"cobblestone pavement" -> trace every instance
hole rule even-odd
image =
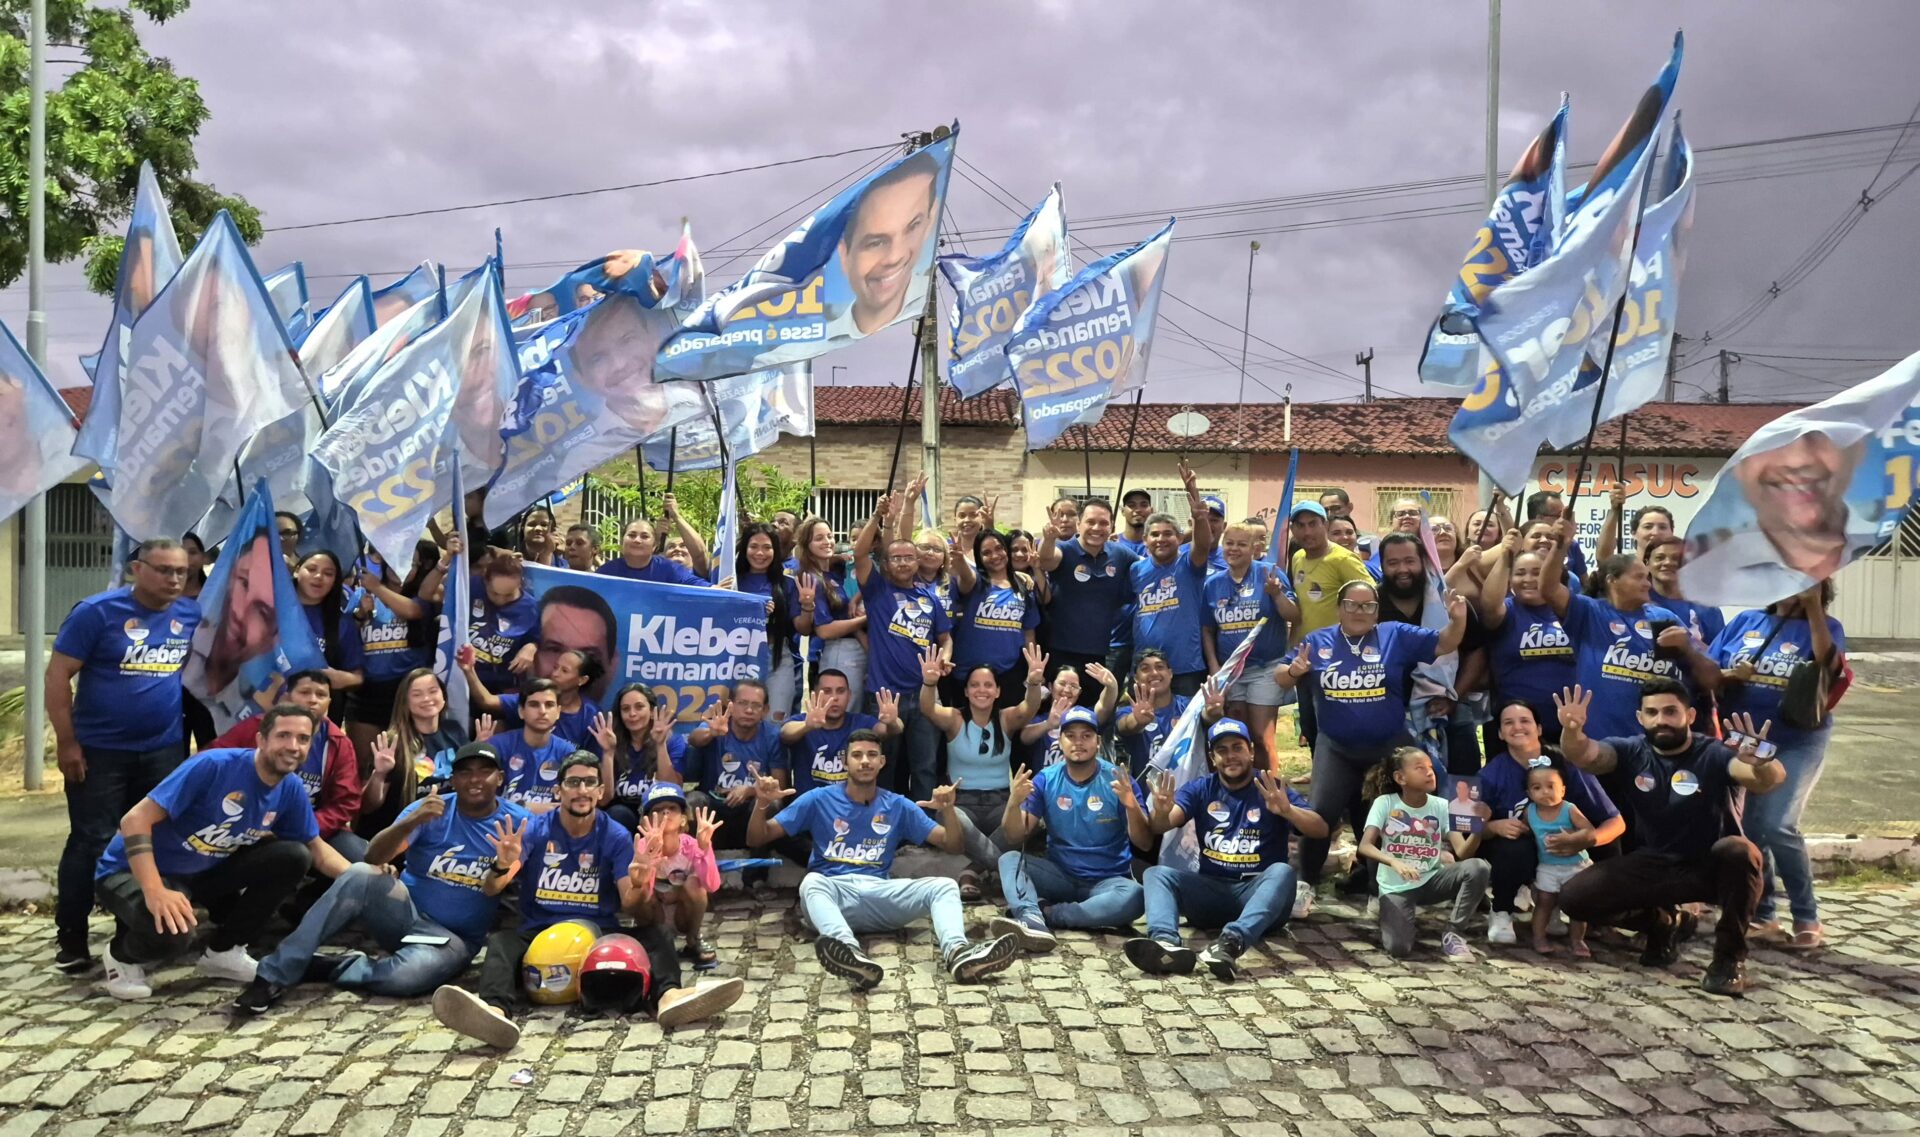
[[[51,925],[42,917],[0,917],[0,1134],[371,1134],[388,1137],[784,1131],[1051,1134],[1263,1135],[1869,1133],[1920,1127],[1920,889],[1837,892],[1826,898],[1833,948],[1810,961],[1756,952],[1746,999],[1716,1000],[1696,988],[1706,948],[1697,940],[1672,972],[1640,970],[1620,944],[1596,943],[1597,960],[1576,966],[1505,948],[1469,967],[1444,964],[1430,943],[1407,965],[1388,961],[1356,909],[1330,902],[1295,932],[1248,954],[1249,976],[1228,986],[1204,974],[1162,981],[1132,972],[1113,937],[1066,936],[1056,954],[1027,958],[993,985],[953,986],[935,971],[927,932],[871,941],[890,973],[881,988],[862,997],[822,971],[792,929],[789,903],[723,905],[716,941],[724,959],[749,979],[748,996],[723,1019],[664,1038],[656,1025],[538,1012],[515,1052],[496,1057],[437,1026],[426,1007],[305,987],[267,1018],[236,1023],[221,1010],[236,988],[163,971],[161,994],[146,1004],[120,1004],[50,969]]]

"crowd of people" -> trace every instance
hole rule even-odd
[[[1415,952],[1421,906],[1442,907],[1441,958],[1471,961],[1485,905],[1484,942],[1551,952],[1587,958],[1595,929],[1637,932],[1644,965],[1670,965],[1709,904],[1719,912],[1704,988],[1737,995],[1752,938],[1813,950],[1824,936],[1798,820],[1816,783],[1847,670],[1829,583],[1729,619],[1680,595],[1685,545],[1660,507],[1608,520],[1590,566],[1557,494],[1528,496],[1518,524],[1497,504],[1456,526],[1410,499],[1394,503],[1385,532],[1363,534],[1344,490],[1292,503],[1280,522],[1232,521],[1183,463],[1184,517],[1155,509],[1152,494],[1054,501],[1038,534],[998,527],[995,498],[961,497],[946,528],[914,528],[920,481],[885,497],[844,544],[823,519],[783,513],[745,526],[720,586],[765,597],[771,666],[683,724],[641,683],[605,694],[606,653],[548,642],[522,575],[527,562],[665,583],[706,585],[716,556],[668,499],[663,519],[634,518],[603,562],[595,532],[535,506],[510,532],[425,539],[405,580],[370,555],[352,569],[305,545],[298,517],[278,518],[282,550],[326,665],[289,675],[274,707],[220,736],[181,681],[209,556],[197,537],[143,543],[125,584],[80,602],[62,623],[48,670],[48,701],[71,820],[58,878],[56,967],[79,976],[96,966],[87,922],[97,904],[115,919],[104,953],[105,990],[124,1000],[151,997],[154,967],[191,952],[201,973],[243,984],[234,1011],[260,1015],[301,982],[431,1001],[449,1027],[501,1047],[518,1039],[517,1005],[576,995],[675,1025],[719,1013],[742,995],[743,979],[697,979],[723,962],[704,931],[724,851],[744,849],[804,866],[798,897],[822,967],[864,990],[885,979],[859,938],[927,919],[952,978],[981,981],[1076,929],[1122,931],[1126,958],[1142,972],[1237,974],[1242,953],[1313,909],[1336,835],[1350,826],[1357,857],[1342,889],[1369,894],[1387,954]],[[470,552],[470,646],[458,655],[471,705],[450,707],[433,644],[447,574]],[[960,856],[956,875],[893,876],[903,841]],[[1154,762],[1191,710],[1205,763]],[[1312,753],[1304,795],[1278,766],[1297,736]],[[969,939],[964,905],[998,896],[1005,911]],[[773,896],[764,859],[748,864],[740,885],[759,901]],[[326,950],[352,927],[376,950]],[[1187,948],[1181,922],[1213,934],[1202,952]]]

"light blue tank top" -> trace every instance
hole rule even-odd
[[[1585,849],[1572,856],[1550,853],[1545,838],[1553,833],[1573,832],[1572,812],[1573,808],[1570,803],[1563,801],[1559,809],[1558,819],[1550,821],[1542,818],[1536,805],[1529,801],[1525,808],[1525,820],[1535,839],[1539,863],[1550,865],[1573,865],[1590,863],[1590,857]]]
[[[1011,739],[1002,731],[995,746],[995,731],[978,726],[969,718],[963,724],[961,732],[947,743],[948,783],[960,782],[962,791],[1006,789],[1010,787],[1011,755]]]

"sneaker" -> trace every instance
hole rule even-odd
[[[712,1017],[732,1006],[744,992],[744,978],[733,977],[728,979],[698,984],[692,988],[678,988],[664,992],[655,1013],[655,1021],[664,1029],[670,1029]]]
[[[1022,949],[1031,953],[1043,953],[1051,951],[1057,946],[1058,938],[1046,925],[1043,918],[1036,913],[1025,916],[1007,917],[997,917],[989,922],[986,934],[991,939],[1012,935]]]
[[[112,997],[124,1000],[143,1000],[151,997],[152,990],[144,968],[138,965],[121,962],[115,958],[109,945],[104,954],[105,974],[104,990]]]
[[[62,935],[58,940],[54,966],[62,973],[76,976],[85,974],[91,970],[95,964],[95,958],[91,955],[85,935],[71,939]]]
[[[465,989],[450,985],[442,985],[433,993],[432,1008],[435,1018],[449,1029],[502,1050],[511,1049],[520,1039],[520,1028],[497,1009]]]
[[[196,964],[196,972],[204,976],[247,984],[252,983],[256,977],[257,961],[247,953],[243,946],[236,946],[219,951],[204,949]]]
[[[1710,964],[1701,982],[1702,989],[1708,993],[1728,997],[1737,997],[1744,994],[1745,988],[1744,965],[1738,961],[1715,958]]]
[[[350,951],[342,953],[317,953],[311,957],[303,973],[301,983],[322,984],[332,984],[352,961],[366,957],[366,953],[358,951]]]
[[[1449,931],[1444,933],[1441,942],[1441,951],[1444,958],[1450,962],[1459,963],[1473,962],[1474,952],[1464,937],[1457,932]]]
[[[865,990],[878,986],[885,974],[881,965],[861,952],[858,947],[827,936],[815,940],[816,958],[827,971],[853,982],[858,989]]]
[[[1515,945],[1517,941],[1512,913],[1496,911],[1489,915],[1487,939],[1490,944],[1499,945]]]
[[[958,946],[946,956],[944,962],[953,978],[962,982],[974,982],[1010,967],[1020,950],[1020,941],[1016,935],[1002,935],[997,938],[974,944]]]
[[[1296,892],[1290,919],[1299,920],[1308,917],[1313,912],[1316,895],[1314,886],[1304,881],[1299,881],[1296,886]]]
[[[256,976],[229,1006],[234,1013],[244,1016],[257,1016],[268,1010],[283,997],[288,989]]]
[[[1198,957],[1192,950],[1176,942],[1165,942],[1148,937],[1135,937],[1127,941],[1123,949],[1127,959],[1143,972],[1158,975],[1174,974],[1181,975],[1192,973]]]
[[[1223,931],[1219,938],[1198,956],[1198,963],[1207,967],[1216,978],[1223,981],[1232,981],[1236,976],[1236,961],[1245,952],[1245,945],[1236,934]]]

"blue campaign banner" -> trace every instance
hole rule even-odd
[[[167,205],[150,164],[143,162],[117,277],[114,309],[105,342],[86,369],[94,382],[91,406],[72,452],[91,459],[104,471],[111,472],[118,446],[121,388],[126,376],[128,343],[134,323],[181,267],[183,259]]]
[[[441,289],[441,271],[433,261],[423,261],[419,266],[392,283],[371,292],[371,304],[373,327],[379,328],[399,317],[418,303],[438,295]]]
[[[536,677],[549,677],[562,652],[573,649],[592,650],[609,663],[601,689],[589,693],[604,705],[618,688],[632,682],[646,684],[672,708],[677,730],[687,733],[699,725],[700,713],[741,679],[763,679],[770,661],[764,598],[727,590],[648,582],[527,564],[524,579],[527,593],[539,601],[538,649],[532,671]]]
[[[318,388],[330,411],[335,413],[351,405],[369,379],[410,343],[445,318],[450,308],[437,292],[373,331],[355,345],[335,364],[318,374]]]
[[[725,453],[737,461],[752,456],[774,444],[782,434],[810,437],[814,430],[812,361],[804,361],[779,368],[719,380],[703,386],[727,432]],[[711,411],[668,430],[657,432],[642,445],[646,464],[658,471],[712,469],[722,466],[722,449]]]
[[[33,499],[89,465],[89,459],[72,453],[77,433],[71,410],[5,326],[0,324],[0,447],[8,457],[0,466],[0,522],[4,522]]]
[[[451,465],[457,460],[470,484],[483,484],[498,468],[504,449],[500,433],[511,403],[518,372],[496,270],[446,318],[411,343],[369,379],[362,396],[335,418],[315,447],[315,456],[331,475],[333,493],[358,516],[361,531],[395,573],[404,576],[411,569],[414,545],[432,514],[451,503]]]
[[[1706,500],[1687,527],[1682,584],[1689,602],[1721,606],[1761,607],[1812,588],[1861,555],[1890,541],[1920,492],[1920,353],[1916,353],[1881,375],[1812,406],[1793,410],[1758,429],[1715,476]]]
[[[464,544],[469,527],[460,461],[450,462],[453,532],[462,535],[462,545],[445,580],[444,602],[438,616],[435,669],[444,686],[448,707],[461,708],[456,714],[464,723],[470,703],[470,690],[465,674],[457,664],[461,649],[469,645],[470,621],[461,614],[470,612],[472,580],[469,555]]]
[[[521,377],[506,431],[506,460],[488,490],[484,521],[497,528],[522,509],[607,460],[626,454],[653,434],[709,413],[693,385],[655,383],[652,376],[653,353],[678,324],[678,316],[668,309],[647,307],[637,296],[620,290],[540,328],[517,344]]]
[[[261,279],[230,216],[221,211],[179,271],[136,322],[128,342],[110,508],[118,524],[137,540],[180,536],[202,520],[218,499],[245,444],[259,431],[301,409],[309,397],[305,381]]]
[[[310,296],[302,262],[296,261],[266,276],[265,285],[290,340],[298,344],[311,323]]]
[[[654,364],[659,380],[710,381],[808,359],[860,340],[889,325],[918,315],[925,301],[958,128],[947,137],[906,155],[836,195],[770,251],[739,282],[709,297],[662,348]]]
[[[1057,182],[1047,197],[1024,218],[1001,250],[985,257],[940,256],[937,266],[957,297],[950,319],[951,354],[947,377],[962,398],[971,398],[1014,377],[1005,350],[1021,317],[1037,300],[1065,285],[1072,275],[1061,191]]]
[[[218,731],[270,708],[280,698],[286,674],[327,666],[302,609],[286,562],[280,554],[271,494],[263,482],[250,492],[209,573],[199,600],[205,618],[194,633],[182,682],[212,711]]]
[[[1430,329],[1417,373],[1423,383],[1446,387],[1475,387],[1488,367],[1496,366],[1473,328],[1481,305],[1492,289],[1544,260],[1560,236],[1565,210],[1565,148],[1569,102],[1563,93],[1559,110],[1525,151],[1500,190],[1455,279],[1442,312]]]
[[[1043,297],[1024,314],[1007,348],[1019,386],[1029,450],[1049,445],[1076,422],[1096,422],[1108,402],[1143,385],[1174,222],[1172,218],[1160,232],[1140,244],[1087,265],[1066,286]]]
[[[349,283],[331,306],[316,315],[306,333],[298,342],[298,354],[302,369],[309,375],[322,376],[345,359],[352,350],[374,331],[372,298],[368,277],[360,276]]]
[[[673,252],[663,259],[638,249],[617,250],[578,266],[544,289],[508,300],[508,314],[516,329],[532,328],[580,310],[612,292],[626,292],[638,298],[644,306],[677,310],[684,317],[704,300],[704,269],[692,237],[690,225],[683,221],[681,236]]]

